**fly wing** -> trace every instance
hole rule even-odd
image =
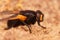
[[[9,20],[9,19],[14,17],[18,15],[19,14],[8,14],[10,15],[6,14],[8,15],[1,15],[0,17],[0,21]]]

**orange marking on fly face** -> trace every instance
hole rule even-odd
[[[43,15],[40,15],[40,21],[44,20],[43,19]]]
[[[16,17],[12,18],[12,20],[17,19],[21,19],[19,20],[24,21],[28,18],[26,16],[22,15],[17,15]]]

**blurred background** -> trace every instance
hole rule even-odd
[[[6,18],[6,17],[8,17],[16,13],[18,13],[20,10],[33,10],[36,11],[36,10],[40,10],[44,14],[44,21],[43,22],[41,22],[41,25],[42,25],[46,27],[46,29],[43,29],[37,25],[37,23],[35,25],[32,25],[31,30],[32,30],[32,33],[30,34],[28,28],[26,26],[19,26],[18,28],[12,28],[8,30],[4,30],[4,28],[6,28],[7,27],[7,21],[6,20],[0,21],[0,40],[60,40],[60,0],[0,0],[0,19]],[[24,30],[24,29],[26,29]],[[25,30],[27,30],[25,31]]]

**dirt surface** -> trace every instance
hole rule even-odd
[[[26,26],[20,26],[18,28],[12,28],[10,30],[2,30],[7,27],[6,23],[8,21],[4,20],[4,21],[0,21],[0,40],[60,40],[60,0],[0,0],[0,19],[7,17],[8,16],[13,15],[9,13],[15,13],[15,12],[19,12],[19,10],[28,10],[29,9],[29,10],[41,10],[44,15],[44,21],[43,22],[41,22],[41,25],[42,25],[46,27],[46,29],[43,29],[37,25],[37,23],[35,25],[32,25],[31,30],[32,30],[32,33],[30,34],[28,28]],[[19,6],[22,5],[22,7]],[[24,30],[24,29],[26,29]],[[26,31],[25,31],[26,30]]]

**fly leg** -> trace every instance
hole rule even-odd
[[[47,28],[41,25],[39,20],[37,20],[38,25],[43,28],[45,29]]]
[[[40,19],[40,15],[38,15],[36,19],[37,19],[37,22],[39,26],[45,29],[46,27],[43,26],[39,23],[41,22]]]
[[[31,25],[26,24],[28,23],[22,22],[23,23],[29,28],[29,32],[32,33],[31,28],[30,30]]]

